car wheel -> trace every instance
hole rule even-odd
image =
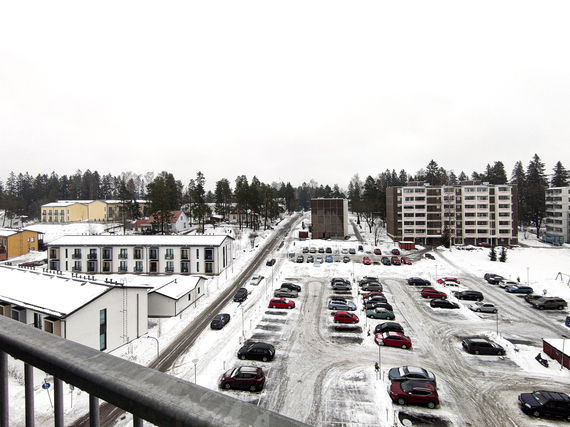
[[[495,309],[494,308],[493,313],[497,313],[497,309]]]
[[[351,324],[355,324],[355,321],[352,321]]]
[[[557,308],[558,310],[562,310],[564,307],[561,305],[560,304]]]
[[[267,357],[263,357],[262,360],[263,362],[267,362],[268,360],[268,358]]]
[[[276,307],[274,305],[270,305],[270,309],[271,307],[272,309]]]
[[[540,310],[544,310],[544,306],[540,306],[538,307]]]
[[[478,308],[477,307],[476,312],[481,312],[481,310],[482,309]]]
[[[253,386],[250,386],[249,390],[252,392],[256,392],[257,391],[257,387],[255,385],[251,385]]]
[[[500,351],[499,354],[500,355],[504,356],[506,354],[505,351]]]
[[[246,358],[246,356],[245,355],[241,355],[240,358],[241,360],[245,360]]]
[[[427,403],[427,407],[430,409],[434,409],[436,405],[434,402],[431,401]]]
[[[289,306],[286,308],[291,309],[292,309],[292,306]]]
[[[333,321],[338,324],[339,323],[341,322],[338,320]]]
[[[229,383],[225,383],[224,386],[224,388],[229,390],[230,388],[231,390],[231,384]]]
[[[480,351],[479,353],[479,350],[475,350],[474,353],[475,355],[479,355]]]
[[[538,417],[540,417],[540,412],[535,410],[533,413],[533,416]]]
[[[403,349],[407,349],[407,345],[406,344],[402,344],[401,348]]]
[[[404,398],[398,398],[397,401],[398,404],[401,405],[405,405],[406,402]]]

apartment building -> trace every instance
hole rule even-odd
[[[348,229],[348,200],[344,199],[321,198],[311,199],[311,205],[312,239],[326,239],[330,238],[343,239],[349,234]]]
[[[464,181],[456,185],[442,186],[433,186],[423,182],[410,182],[407,186],[387,188],[387,235],[395,241],[407,240],[423,245],[440,245],[445,226],[449,230],[452,244],[479,245],[509,245],[518,243],[518,206],[516,185],[493,185],[479,181]]]
[[[102,222],[122,220],[122,211],[124,208],[124,202],[117,200],[61,200],[54,202],[41,205],[40,216],[42,223],[66,223],[82,221],[97,221]],[[146,216],[150,205],[148,201],[142,200],[135,201],[139,206],[142,215]]]
[[[175,236],[162,235],[150,236],[82,235],[80,236],[64,236],[48,244],[48,265],[50,270],[89,274],[130,273],[139,274],[191,274],[218,275],[231,265],[233,257],[233,238],[226,235],[186,236]]]
[[[546,232],[542,240],[556,244],[570,243],[570,236],[569,232],[570,224],[570,187],[555,187],[546,190]]]

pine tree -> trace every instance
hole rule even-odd
[[[506,262],[507,258],[507,251],[506,247],[503,246],[501,250],[501,252],[499,260],[501,262]]]
[[[490,261],[496,261],[497,259],[497,255],[495,246],[493,245],[491,248],[489,255]]]
[[[515,165],[512,172],[511,176],[510,185],[517,185],[517,193],[519,216],[519,222],[526,222],[526,212],[527,212],[525,195],[526,189],[526,178],[523,166],[521,161],[518,161]]]
[[[545,172],[545,167],[536,153],[527,168],[526,177],[526,182],[525,203],[527,216],[527,220],[536,227],[536,236],[539,238],[540,228],[545,217],[546,213],[545,193],[548,186],[548,181]]]
[[[552,178],[550,184],[551,187],[565,187],[569,186],[570,176],[569,172],[566,170],[560,161],[558,161],[553,169],[554,173],[553,172]]]

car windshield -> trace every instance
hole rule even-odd
[[[547,401],[544,397],[541,392],[537,391],[536,391],[532,393],[532,395],[537,402],[541,405],[544,405]]]

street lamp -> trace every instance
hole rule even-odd
[[[496,309],[496,326],[497,336],[499,336],[499,311],[500,310]]]
[[[527,267],[527,285],[529,285],[529,267]]]
[[[241,307],[242,317],[241,315],[242,321],[242,337],[243,341],[245,341],[245,337],[244,320],[244,310],[243,303],[240,304],[242,304]]]
[[[160,352],[159,349],[159,340],[157,338],[150,336],[141,336],[141,338],[145,338],[154,339],[156,341],[157,347],[157,363],[158,361]]]
[[[197,381],[197,363],[200,361],[198,360],[200,359],[196,358],[192,360],[192,362],[194,365],[195,380],[194,382],[196,385]]]

